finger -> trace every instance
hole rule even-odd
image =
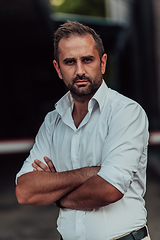
[[[38,170],[36,171],[49,171],[51,170],[47,167],[49,166],[45,166],[47,165],[37,159],[35,159],[33,165],[32,166]]]
[[[44,171],[42,168],[37,165],[38,164],[33,163],[32,165],[33,169],[33,171]]]
[[[32,163],[33,171],[36,171],[37,165],[34,163]]]
[[[56,172],[56,170],[54,166],[52,161],[47,157],[45,155],[44,159],[49,168],[52,172]]]

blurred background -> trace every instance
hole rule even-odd
[[[21,206],[17,203],[14,192],[15,186],[15,177],[34,142],[34,138],[47,112],[53,110],[56,102],[66,91],[62,81],[58,77],[53,67],[53,33],[59,25],[68,20],[75,20],[86,24],[95,29],[102,38],[108,57],[107,70],[104,77],[108,86],[133,99],[140,103],[147,113],[150,124],[150,131],[149,154],[147,174],[147,191],[145,196],[148,213],[148,223],[152,240],[160,240],[160,234],[159,226],[160,222],[159,212],[160,208],[160,96],[160,0],[41,0],[0,0],[0,101],[1,105],[0,126],[0,158],[1,164],[0,185],[1,189],[0,206],[0,240],[48,240],[52,239],[58,240],[59,236],[56,229],[57,208],[52,206],[45,207]]]

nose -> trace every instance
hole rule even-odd
[[[80,76],[84,74],[85,73],[85,69],[83,63],[80,61],[77,62],[76,71],[76,75],[80,75]]]

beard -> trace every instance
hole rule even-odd
[[[92,78],[87,77],[84,75],[80,76],[78,75],[73,79],[72,80],[72,84],[70,84],[67,86],[71,93],[73,98],[77,101],[80,102],[85,102],[86,100],[90,100],[95,93],[98,89],[100,86],[102,82],[102,75],[100,72],[96,77],[91,79]],[[79,80],[84,80],[88,82],[89,84],[87,87],[86,84],[82,84],[79,86],[75,86],[74,84]]]

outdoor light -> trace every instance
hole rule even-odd
[[[65,1],[66,0],[50,0],[51,5],[58,6],[62,5]]]

